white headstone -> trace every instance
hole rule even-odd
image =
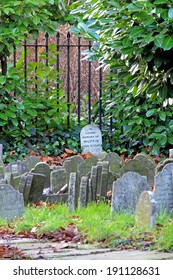
[[[80,139],[81,143],[82,153],[85,154],[89,152],[91,152],[93,156],[98,156],[101,154],[102,150],[102,137],[100,129],[95,125],[89,124],[82,128],[80,135]]]

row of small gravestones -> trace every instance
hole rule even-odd
[[[115,153],[103,154],[98,158],[92,157],[85,160],[79,156],[74,156],[65,160],[64,165],[51,167],[45,163],[39,162],[39,158],[31,156],[26,161],[11,163],[5,167],[1,159],[0,160],[0,218],[13,219],[22,215],[24,211],[24,203],[43,200],[55,202],[64,201],[68,201],[69,211],[75,210],[78,204],[79,199],[79,207],[85,207],[89,201],[95,200],[97,195],[105,197],[107,192],[112,189],[113,190],[111,208],[111,213],[123,211],[131,213],[135,213],[139,225],[141,220],[153,226],[156,214],[156,200],[157,202],[157,211],[164,210],[167,212],[171,212],[173,208],[173,159],[168,159],[161,165],[156,167],[153,161],[146,154],[139,154],[132,160],[125,164],[121,158]],[[56,193],[66,185],[69,192],[60,195]],[[155,184],[155,192],[150,192],[150,186]],[[148,212],[148,217],[147,222],[143,216],[147,217]]]

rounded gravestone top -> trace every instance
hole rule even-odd
[[[99,156],[101,154],[102,150],[102,137],[100,129],[95,125],[91,124],[89,124],[82,128],[81,132],[80,133],[80,139],[81,143],[82,153],[85,154],[89,152],[93,155],[95,156]]]

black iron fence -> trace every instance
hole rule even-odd
[[[24,72],[26,82],[28,80],[27,71],[28,63],[32,61],[38,62],[40,54],[43,51],[47,53],[47,57],[44,63],[48,65],[50,46],[55,43],[57,52],[55,69],[59,71],[64,70],[57,78],[62,80],[62,85],[67,103],[68,110],[67,125],[70,126],[71,118],[71,113],[70,106],[75,104],[74,111],[77,116],[77,121],[80,126],[81,119],[83,115],[87,116],[87,123],[92,123],[92,116],[93,104],[97,103],[98,124],[102,129],[102,114],[103,110],[102,105],[102,86],[104,74],[103,70],[99,66],[99,62],[91,62],[83,59],[83,51],[91,48],[92,43],[89,41],[84,41],[83,39],[74,37],[70,32],[58,32],[53,36],[45,35],[41,34],[39,38],[33,42],[24,41],[23,45],[24,59]],[[14,66],[16,66],[17,61],[21,54],[19,51],[15,51],[12,58]],[[59,89],[59,84],[57,84],[57,93]],[[110,129],[111,127],[111,118],[110,120]]]

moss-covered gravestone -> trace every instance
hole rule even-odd
[[[144,191],[140,196],[138,202],[136,206],[135,215],[136,226],[141,229],[147,229],[155,227],[156,223],[156,219],[157,205],[154,193],[150,191]]]

